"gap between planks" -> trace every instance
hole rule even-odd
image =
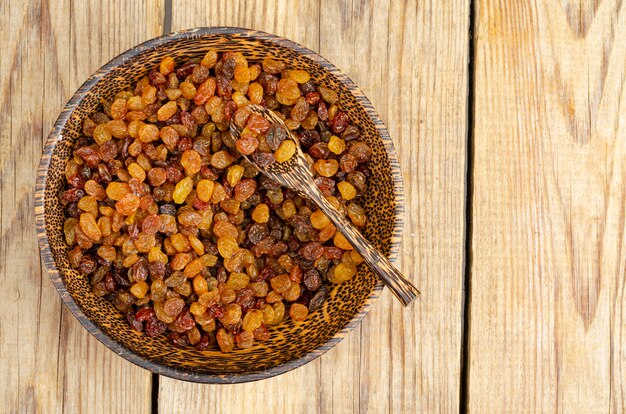
[[[464,260],[463,281],[462,334],[460,355],[461,359],[459,401],[459,413],[468,413],[469,403],[469,338],[471,318],[471,300],[472,234],[473,192],[474,158],[474,149],[473,145],[474,135],[473,127],[474,123],[474,107],[475,97],[474,93],[475,79],[474,69],[475,56],[474,43],[476,11],[475,0],[470,0],[469,4],[468,49],[468,60],[467,115],[466,127],[467,131],[466,158],[465,204]]]
[[[159,374],[152,373],[151,384],[151,414],[158,414],[159,410],[158,404],[159,400]],[[165,35],[171,32],[172,22],[172,0],[165,0],[164,6],[163,21],[163,28],[162,35]]]

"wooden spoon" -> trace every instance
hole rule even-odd
[[[258,168],[260,172],[276,182],[297,192],[307,197],[325,214],[352,245],[365,261],[379,276],[403,305],[406,306],[421,293],[390,263],[388,259],[375,248],[369,241],[364,238],[358,230],[327,201],[315,183],[308,163],[302,152],[298,138],[286,127],[282,119],[275,115],[270,109],[257,105],[249,105],[248,107],[251,111],[264,117],[271,123],[280,125],[287,133],[288,138],[294,141],[296,145],[296,153],[288,160],[284,162],[275,161],[267,165],[260,165],[255,159],[254,155],[246,158]],[[241,131],[232,121],[229,129],[235,139],[239,138]]]

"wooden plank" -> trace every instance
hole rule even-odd
[[[98,411],[105,412],[151,412],[151,373],[134,365],[111,352],[83,329],[68,310],[64,308],[62,328],[60,334],[64,374],[64,409],[70,412]],[[76,90],[95,70],[120,53],[148,39],[163,34],[164,0],[152,0],[140,2],[127,2],[123,1],[105,2],[72,3],[70,19],[70,42],[72,46],[69,66],[71,91]],[[97,409],[92,408],[97,403]]]
[[[266,380],[249,384],[225,385],[209,385],[193,384],[160,377],[158,407],[161,413],[180,412],[182,406],[188,411],[233,412],[265,413],[270,412],[301,413],[319,413],[319,359],[291,372]],[[318,47],[319,37],[318,30],[319,6],[318,2],[308,1],[269,0],[239,1],[220,0],[209,3],[190,0],[182,0],[174,3],[172,22],[172,31],[201,26],[238,26],[272,33],[289,38],[314,50]]]
[[[411,308],[403,309],[387,290],[362,324],[360,329],[322,358],[322,378],[333,377],[334,381],[322,381],[322,412],[419,412],[430,411],[453,412],[458,410],[462,324],[465,165],[466,151],[466,111],[469,2],[418,2],[374,1],[358,2],[321,0],[320,53],[345,71],[363,90],[386,123],[398,151],[405,178],[406,210],[402,249],[398,262],[402,271],[421,289],[422,295]],[[350,386],[355,377],[359,385]]]
[[[319,11],[319,47],[317,43],[317,11],[311,2],[295,3],[260,1],[250,3],[236,2],[216,2],[208,6],[189,1],[177,2],[172,21],[174,30],[202,25],[233,25],[268,31],[290,38],[320,52],[354,79],[379,110],[398,146],[405,175],[407,209],[402,268],[422,289],[422,298],[410,309],[401,309],[386,292],[359,328],[317,361],[279,377],[249,385],[213,386],[188,384],[160,377],[159,412],[173,412],[184,402],[199,410],[209,408],[219,412],[239,411],[266,412],[271,407],[272,411],[303,412],[412,412],[422,410],[457,411],[459,398],[462,292],[465,166],[468,22],[469,4],[442,5],[437,2],[425,2],[416,8],[409,2],[372,1],[366,2],[322,2]]]
[[[626,15],[621,1],[524,1],[506,2],[479,0],[477,4],[475,79],[475,146],[472,257],[472,282],[469,363],[469,408],[476,412],[532,411],[551,412],[622,412],[625,408],[624,303],[624,216],[626,117],[625,59],[626,53]]]
[[[62,305],[40,262],[33,220],[33,189],[36,169],[44,141],[58,114],[71,95],[90,74],[112,57],[137,43],[162,32],[163,1],[136,2],[109,1],[105,7],[98,2],[44,1],[0,2],[0,23],[12,29],[0,32],[3,47],[0,51],[0,98],[3,109],[0,116],[0,290],[9,294],[3,297],[4,312],[0,327],[0,397],[5,412],[119,412],[124,411],[149,412],[151,401],[151,374],[138,368],[112,353],[88,334]],[[134,25],[129,29],[127,21],[133,21]]]
[[[46,133],[42,124],[42,112],[47,109],[42,98],[44,90],[45,65],[48,61],[43,52],[44,46],[42,39],[44,10],[39,2],[0,2],[0,19],[2,26],[11,29],[0,31],[3,46],[0,50],[0,139],[0,267],[0,288],[3,293],[3,313],[0,325],[0,398],[5,412],[60,412],[63,388],[58,383],[59,364],[57,358],[60,303],[51,283],[42,278],[33,214],[33,187],[39,158],[41,154],[43,137]],[[51,103],[56,104],[57,99],[52,98]]]

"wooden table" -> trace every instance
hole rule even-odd
[[[626,147],[626,7],[621,0],[458,0],[170,1],[0,0],[0,333],[0,412],[172,413],[177,412],[383,413],[454,412],[467,408],[474,412],[622,412],[626,407],[625,243]],[[65,102],[92,72],[117,54],[145,40],[173,30],[212,25],[242,26],[286,36],[320,53],[346,72],[365,92],[386,122],[400,155],[406,186],[406,226],[399,265],[423,291],[415,306],[403,310],[386,291],[359,327],[329,353],[302,368],[262,382],[237,385],[195,385],[153,375],[118,357],[90,336],[63,306],[40,263],[33,217],[34,176],[45,138]]]

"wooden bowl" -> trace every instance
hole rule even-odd
[[[152,39],[120,55],[101,68],[86,81],[65,106],[48,138],[38,170],[35,207],[37,232],[43,261],[60,296],[80,323],[92,334],[115,353],[150,371],[183,380],[207,383],[237,383],[267,378],[296,368],[316,358],[334,346],[358,324],[381,293],[383,285],[367,266],[361,265],[357,276],[347,283],[332,288],[325,303],[304,322],[286,321],[270,329],[271,338],[248,349],[238,349],[226,355],[216,350],[198,351],[192,348],[176,349],[163,337],[154,339],[132,330],[122,314],[109,302],[92,294],[88,280],[70,267],[63,235],[64,211],[57,198],[58,192],[64,188],[64,167],[72,152],[72,146],[81,134],[83,118],[97,110],[101,98],[108,99],[144,76],[166,56],[172,56],[179,62],[194,57],[202,57],[211,47],[221,51],[241,51],[251,61],[261,60],[268,55],[285,61],[288,67],[307,69],[316,83],[340,92],[340,105],[361,130],[363,139],[374,149],[370,164],[372,173],[364,205],[369,219],[365,234],[379,249],[395,260],[398,251],[403,223],[403,188],[401,172],[392,142],[385,127],[369,101],[352,81],[328,61],[306,48],[286,39],[265,33],[238,28],[219,27],[193,29]]]

